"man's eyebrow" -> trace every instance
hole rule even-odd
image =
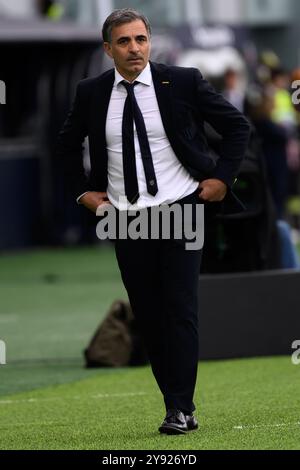
[[[130,37],[128,36],[122,36],[118,38],[117,41],[118,42],[124,40],[130,40]],[[135,38],[147,38],[147,36],[143,34],[138,34],[140,35],[136,35]]]
[[[122,36],[118,38],[117,41],[124,40],[125,39],[129,39],[128,35],[126,38],[126,36]]]

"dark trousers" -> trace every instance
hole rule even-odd
[[[153,373],[164,398],[166,409],[174,408],[179,409],[188,414],[192,413],[195,409],[193,398],[197,375],[198,357],[198,281],[202,250],[186,250],[184,236],[181,240],[171,239],[136,239],[116,240],[115,247],[117,260],[133,312],[137,320],[146,345]],[[200,202],[196,192],[176,203],[187,203],[195,205]]]

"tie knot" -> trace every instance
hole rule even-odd
[[[121,82],[123,86],[124,86],[127,91],[128,94],[133,92],[133,89],[139,82],[136,81],[132,83],[127,82],[127,81],[124,80]]]

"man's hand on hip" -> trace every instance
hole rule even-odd
[[[107,197],[107,193],[105,192],[98,192],[90,191],[82,196],[80,199],[80,204],[84,205],[86,208],[96,213],[98,207],[102,205],[106,205],[111,204],[108,198]]]
[[[218,179],[211,178],[203,181],[199,183],[199,187],[200,191],[199,194],[199,198],[204,201],[213,202],[218,202],[222,201],[225,197],[227,192],[227,188],[226,184],[222,181]]]

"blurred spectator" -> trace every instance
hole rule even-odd
[[[272,71],[271,80],[271,87],[273,88],[274,96],[274,108],[272,112],[272,117],[273,121],[283,126],[288,131],[287,152],[287,158],[288,168],[292,171],[297,172],[300,166],[299,153],[298,131],[297,126],[297,116],[296,111],[293,105],[290,92],[288,91],[290,86],[290,77],[284,70],[279,68]]]
[[[272,70],[277,69],[280,67],[280,60],[276,53],[274,51],[270,50],[265,50],[260,54],[258,67],[257,68],[256,73],[258,81],[262,84],[265,85],[270,82]]]
[[[294,109],[295,115],[295,123],[294,138],[292,138],[289,144],[288,153],[288,164],[291,171],[290,178],[291,194],[299,194],[299,182],[300,160],[300,147],[299,143],[300,123],[300,105],[295,104],[291,103]],[[300,81],[300,68],[296,68],[291,74],[291,83],[297,80]]]
[[[244,110],[244,101],[245,97],[240,88],[239,83],[239,77],[238,72],[232,69],[227,69],[224,76],[224,88],[222,93],[227,100],[240,111],[243,112]]]
[[[299,256],[292,240],[292,234],[290,225],[286,221],[282,220],[277,220],[277,227],[280,241],[281,251],[281,269],[299,269],[300,267]]]
[[[287,168],[287,152],[288,132],[284,126],[278,124],[272,120],[272,115],[274,111],[275,103],[274,94],[270,89],[264,91],[261,95],[259,101],[251,112],[253,121],[258,133],[262,140],[262,146],[269,178],[271,190],[277,213],[277,218],[282,218],[284,214],[285,203],[287,196],[288,166]]]
[[[255,105],[251,110],[251,116],[254,124],[260,137],[271,191],[276,210],[277,219],[276,223],[280,246],[280,267],[283,269],[299,269],[300,265],[298,255],[292,239],[292,234],[290,225],[282,218],[285,216],[285,207],[288,194],[288,172],[287,153],[289,138],[289,132],[286,127],[273,121],[272,117],[275,107],[275,92],[269,86],[261,90],[260,99],[256,98]]]
[[[55,21],[61,19],[64,13],[64,7],[61,3],[54,0],[38,0],[38,5],[39,11],[41,15],[47,17],[47,18]]]
[[[273,90],[274,96],[274,106],[272,112],[272,119],[276,122],[284,126],[292,135],[295,131],[297,122],[296,117],[296,112],[292,103],[291,96],[288,90],[290,85],[290,79],[288,73],[284,70],[280,68],[272,70],[271,76],[271,86]]]
[[[293,70],[291,74],[291,83],[295,82],[296,81],[300,81],[300,68],[297,68]],[[297,104],[293,103],[296,111],[296,115],[297,119],[298,129],[300,126],[300,104]]]

